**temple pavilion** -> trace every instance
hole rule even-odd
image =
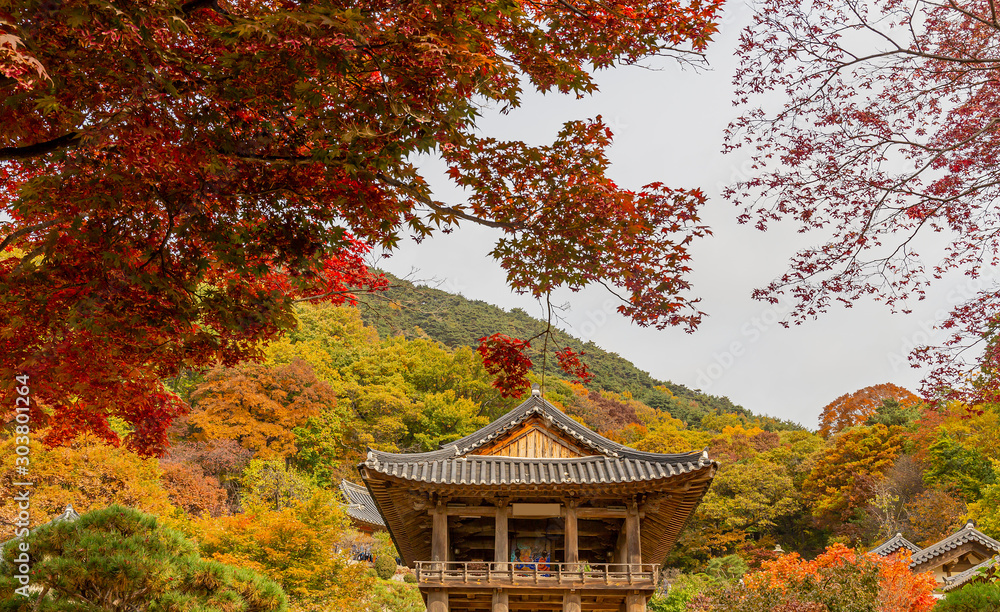
[[[706,491],[719,466],[704,453],[658,454],[638,451],[604,438],[556,409],[535,390],[527,401],[479,431],[427,453],[397,454],[371,450],[360,467],[361,476],[406,565],[415,568],[418,584],[430,612],[505,612],[537,610],[640,612],[658,585],[661,563]]]
[[[883,556],[887,556],[907,550],[911,553],[910,569],[915,573],[932,572],[941,589],[947,591],[970,581],[975,574],[969,570],[978,570],[993,566],[992,559],[1000,553],[1000,543],[977,529],[971,520],[963,528],[941,540],[922,549],[909,542],[900,533],[869,552]]]

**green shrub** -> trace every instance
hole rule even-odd
[[[415,575],[411,573],[406,573],[403,577],[404,582],[411,584],[415,584],[417,583],[417,579]]]
[[[744,559],[736,554],[709,559],[706,571],[709,575],[722,581],[728,583],[734,582],[740,579],[748,570],[748,565]]]
[[[938,602],[933,612],[979,612],[1000,610],[1000,584],[991,582],[968,584],[958,590],[950,592],[946,597]]]
[[[377,575],[384,580],[391,579],[395,572],[397,566],[394,558],[387,555],[381,555],[375,558],[374,566]]]
[[[656,594],[649,600],[647,609],[651,612],[687,612],[689,602],[701,593],[710,589],[717,585],[716,579],[704,574],[682,574],[677,578],[666,592]]]

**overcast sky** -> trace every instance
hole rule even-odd
[[[795,249],[820,242],[821,236],[799,235],[786,226],[763,233],[735,222],[736,209],[719,195],[723,187],[742,175],[745,157],[721,154],[724,127],[740,110],[731,104],[732,78],[736,65],[733,55],[740,30],[750,21],[751,11],[744,2],[731,2],[710,53],[711,71],[682,70],[668,61],[654,63],[660,70],[626,67],[598,74],[601,93],[580,101],[557,95],[525,95],[523,107],[509,115],[488,114],[481,123],[483,134],[537,144],[550,144],[564,121],[602,116],[615,133],[611,177],[626,189],[659,180],[672,187],[701,187],[710,198],[702,216],[715,235],[697,242],[693,250],[693,294],[702,297],[701,309],[709,315],[695,334],[639,328],[614,312],[615,304],[603,287],[559,295],[556,301],[569,303],[564,330],[627,358],[657,378],[674,381],[730,400],[756,412],[789,419],[815,429],[821,408],[840,395],[874,384],[892,382],[916,391],[923,373],[908,366],[907,355],[911,346],[944,338],[933,326],[945,310],[974,288],[967,279],[945,280],[907,315],[893,315],[883,305],[863,302],[850,309],[839,308],[815,321],[785,329],[779,323],[788,309],[751,300],[751,291],[782,273]],[[491,230],[465,225],[451,235],[439,235],[418,245],[408,241],[380,266],[395,274],[405,275],[415,268],[417,278],[437,278],[442,289],[510,309],[517,306],[536,316],[543,314],[535,300],[514,294],[506,287],[504,271],[488,255],[496,236]],[[440,167],[428,161],[425,165],[438,200],[460,202],[463,195],[442,176]]]

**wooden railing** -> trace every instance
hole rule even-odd
[[[652,564],[576,563],[499,562],[465,561],[454,562],[416,561],[416,575],[418,584],[429,586],[471,586],[512,587],[518,586],[550,588],[573,587],[654,589],[659,581],[659,566]]]

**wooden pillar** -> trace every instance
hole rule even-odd
[[[562,612],[581,612],[582,608],[581,595],[577,592],[565,592],[563,598],[563,603]]]
[[[432,511],[432,561],[439,561],[444,562],[448,561],[449,556],[448,518],[446,513],[446,509],[443,502],[439,501]],[[439,566],[443,570],[444,565]]]
[[[443,501],[439,500],[432,511],[432,561],[443,562],[436,566],[443,580],[445,569],[449,556],[448,519]],[[428,592],[427,603],[427,612],[449,612],[449,606],[448,591],[436,589]]]
[[[492,612],[509,612],[509,597],[507,592],[500,589],[494,589],[492,596]]]
[[[640,593],[633,593],[631,592],[626,595],[625,608],[625,612],[646,612],[646,598]]]
[[[568,565],[567,570],[571,572],[575,572],[579,570],[579,552],[578,525],[576,511],[577,504],[575,500],[571,500],[566,503],[565,514],[565,526],[564,539],[565,561]]]
[[[494,555],[495,569],[498,571],[506,571],[506,565],[509,559],[509,545],[508,524],[509,508],[507,504],[507,500],[501,500],[496,502],[497,510],[495,518],[495,532]]]
[[[631,564],[641,564],[640,524],[638,506],[634,498],[629,504],[625,521],[626,549],[626,558],[625,562]]]
[[[428,592],[427,603],[427,612],[449,612],[449,606],[448,591],[446,590],[435,589],[435,590]]]

